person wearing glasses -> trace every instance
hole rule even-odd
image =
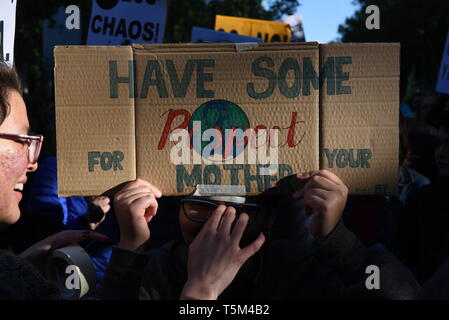
[[[180,201],[179,218],[182,238],[159,248],[143,252],[151,236],[148,224],[157,213],[159,198],[163,195],[157,188],[146,181],[139,179],[129,183],[114,196],[115,213],[120,230],[120,243],[113,251],[110,264],[106,272],[101,297],[109,299],[238,299],[267,299],[354,298],[415,299],[419,290],[419,285],[411,273],[390,253],[381,246],[365,247],[344,225],[341,218],[347,200],[348,188],[336,175],[326,170],[296,174],[296,179],[304,184],[304,188],[289,196],[295,201],[302,199],[307,219],[307,229],[314,241],[311,248],[306,243],[285,239],[270,239],[269,232],[277,213],[277,199],[264,196],[250,197],[186,197]],[[378,268],[379,277],[370,277],[372,268]]]
[[[35,135],[31,133],[25,104],[21,94],[20,81],[16,71],[0,61],[0,231],[4,232],[11,225],[17,222],[20,217],[19,203],[22,198],[22,192],[27,179],[27,173],[37,170],[37,163],[43,140],[43,135]],[[60,293],[56,285],[46,280],[41,273],[44,262],[50,251],[62,246],[79,242],[88,239],[106,242],[109,238],[94,232],[83,230],[70,230],[55,234],[35,244],[17,256],[5,250],[0,250],[0,299],[60,299]]]

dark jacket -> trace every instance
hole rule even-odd
[[[6,251],[1,250],[0,253],[0,299],[17,300],[43,300],[60,299],[61,297],[58,288],[53,284],[49,282],[33,267],[21,258]]]
[[[420,288],[413,276],[396,258],[381,246],[366,247],[340,222],[331,234],[322,241],[315,242],[311,251],[297,242],[285,240],[267,241],[259,253],[252,258],[252,265],[241,269],[232,283],[221,295],[219,299],[311,299],[326,298],[333,299],[352,298],[415,299]],[[110,265],[107,270],[101,292],[102,298],[115,299],[134,299],[138,297],[150,299],[178,299],[187,277],[186,265],[187,259],[187,245],[182,241],[175,241],[159,249],[143,254],[114,248]],[[368,290],[365,285],[368,275],[365,268],[370,265],[377,265],[380,270],[380,289]],[[126,279],[125,285],[122,279]]]

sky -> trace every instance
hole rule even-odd
[[[338,30],[338,25],[344,23],[345,19],[353,15],[357,7],[352,4],[353,0],[300,0],[300,5],[297,12],[303,15],[303,25],[306,41],[318,41],[321,43],[326,43],[335,40],[339,37]]]

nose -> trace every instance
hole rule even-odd
[[[27,172],[33,172],[37,170],[38,166],[37,162],[33,164],[29,163],[27,168]]]

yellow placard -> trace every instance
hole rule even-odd
[[[243,35],[261,38],[265,42],[289,42],[291,37],[291,29],[289,24],[278,22],[274,22],[265,20],[245,18],[235,17],[230,16],[216,15],[215,24],[215,30],[235,33]]]

